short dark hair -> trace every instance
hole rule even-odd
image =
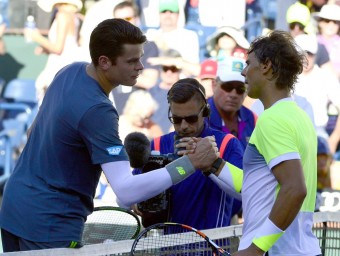
[[[271,62],[273,74],[272,79],[276,79],[276,85],[278,89],[283,89],[287,88],[291,91],[294,90],[294,86],[298,78],[298,75],[302,73],[304,65],[307,61],[305,54],[301,51],[299,51],[297,46],[292,36],[288,32],[276,30],[271,32],[267,35],[258,37],[252,42],[248,51],[248,55],[253,52],[256,57],[260,63],[265,64],[269,61]]]
[[[131,7],[132,8],[134,12],[134,16],[136,17],[140,15],[140,12],[138,7],[134,2],[128,1],[124,1],[119,3],[114,7],[113,12],[113,14],[118,10],[128,7]]]
[[[195,97],[198,101],[202,101],[202,103],[207,104],[205,97],[205,89],[196,79],[192,78],[185,78],[179,80],[175,83],[173,85],[169,91],[168,94],[168,102],[169,104],[173,102],[178,103],[185,103]]]
[[[116,62],[116,58],[124,53],[124,44],[142,44],[146,42],[146,37],[141,30],[137,27],[126,21],[122,19],[114,19],[108,19],[98,24],[96,28],[92,31],[89,44],[91,60],[96,67],[98,64],[98,60],[100,56],[106,56],[114,63]]]

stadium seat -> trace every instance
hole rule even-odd
[[[35,80],[27,79],[12,79],[3,89],[2,96],[0,102],[0,178],[0,188],[2,189],[5,183],[9,177],[15,165],[16,160],[20,153],[23,146],[26,142],[26,133],[28,128],[34,120],[38,107],[38,101],[36,95],[35,84]]]

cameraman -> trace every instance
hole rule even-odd
[[[184,148],[191,137],[201,137],[214,136],[218,147],[223,153],[222,158],[240,167],[242,166],[243,151],[242,146],[238,140],[230,134],[226,134],[222,132],[209,127],[205,119],[209,118],[210,110],[205,97],[205,89],[197,80],[190,78],[178,80],[169,91],[167,97],[169,105],[169,119],[174,125],[175,131],[160,137],[159,150],[161,155],[175,152],[179,148]],[[221,190],[210,178],[198,170],[195,173],[182,182],[171,187],[170,190],[169,218],[165,221],[177,222],[192,226],[198,229],[207,229],[221,227],[230,225],[230,220],[234,213],[232,209],[233,207],[234,199]],[[151,150],[157,149],[157,143],[155,138],[151,143]],[[228,143],[223,151],[220,147],[225,137],[227,138],[224,143]],[[143,217],[143,213],[135,206],[135,211]],[[179,142],[174,140],[176,135],[182,138]],[[133,174],[138,174],[143,171],[135,169]],[[149,213],[144,212],[144,217]],[[176,148],[173,147],[176,142]]]

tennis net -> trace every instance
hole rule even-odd
[[[70,256],[74,255],[81,256],[102,256],[129,255],[132,246],[133,240],[124,240],[110,243],[87,245],[79,249],[68,249],[64,248],[58,249],[51,249],[35,251],[5,253],[1,255],[16,256],[57,256],[55,255]],[[339,212],[318,212],[314,214],[314,225],[313,230],[320,242],[320,246],[322,250],[322,255],[327,256],[336,256],[340,255],[340,216]],[[207,236],[223,248],[232,253],[236,251],[239,243],[239,240],[242,234],[242,225],[236,225],[234,226],[226,227],[214,229],[204,230],[203,231]]]

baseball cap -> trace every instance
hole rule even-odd
[[[291,5],[288,9],[286,13],[286,17],[287,23],[291,23],[296,22],[300,23],[304,26],[306,27],[308,25],[311,16],[310,11],[306,5],[299,3],[301,2],[296,2],[295,4]]]
[[[245,79],[241,74],[241,73],[245,66],[245,62],[243,59],[239,58],[232,57],[228,57],[223,60],[218,62],[217,73],[217,77],[223,82],[237,81],[245,83]]]
[[[211,59],[208,59],[204,61],[200,64],[201,68],[199,76],[200,79],[211,78],[216,78],[217,68],[217,62]]]
[[[179,9],[178,0],[160,0],[159,3],[159,12],[170,11],[176,13],[180,12],[179,11]]]
[[[318,143],[317,154],[330,154],[330,150],[329,145],[327,140],[323,137],[318,136]]]
[[[315,55],[318,49],[318,44],[317,39],[315,35],[302,34],[297,36],[294,39],[298,46],[303,50],[309,52]]]

